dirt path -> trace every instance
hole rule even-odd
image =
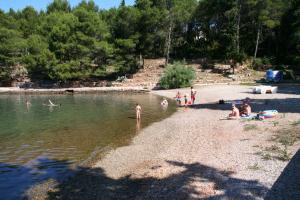
[[[282,93],[275,94],[255,95],[251,93],[251,86],[229,86],[218,86],[196,87],[197,93],[196,104],[201,104],[192,108],[181,108],[171,117],[146,128],[133,140],[131,145],[119,148],[109,153],[91,169],[82,169],[81,173],[66,183],[57,186],[55,190],[49,192],[49,199],[263,199],[289,162],[283,161],[285,157],[282,144],[273,138],[279,130],[292,130],[299,131],[298,123],[300,119],[300,90],[296,87],[283,87],[278,90]],[[265,109],[277,109],[280,113],[276,119],[260,121],[223,120],[229,112],[231,104],[220,105],[215,103],[220,99],[229,100],[240,99],[246,97],[251,97],[254,112]],[[287,147],[287,154],[291,157],[299,149],[300,143],[297,141]],[[153,93],[171,98],[175,95],[177,90],[169,90],[165,91],[154,91]],[[189,89],[181,89],[182,93],[189,93]]]

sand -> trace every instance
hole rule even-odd
[[[104,158],[100,160],[91,168],[83,168],[78,175],[62,184],[58,184],[55,189],[48,192],[48,199],[263,199],[268,193],[289,162],[278,159],[274,156],[266,158],[264,149],[273,145],[283,149],[282,145],[271,139],[282,130],[300,130],[290,124],[300,120],[299,86],[293,86],[279,87],[279,94],[252,94],[252,86],[226,85],[218,85],[216,86],[197,86],[196,106],[187,108],[178,108],[177,112],[165,120],[155,123],[144,129],[133,140],[130,145],[118,148],[108,153]],[[270,109],[277,109],[280,113],[275,119],[267,119],[262,121],[226,120],[226,117],[230,111],[231,103],[221,105],[217,103],[220,99],[229,100],[243,99],[247,97],[251,98],[251,104],[254,112]],[[171,98],[178,92],[190,94],[190,89],[181,89],[179,90],[169,90],[151,91],[155,94]],[[296,142],[287,149],[292,158],[300,147],[300,143]],[[38,199],[43,198],[32,195],[31,199]]]

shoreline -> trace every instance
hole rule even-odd
[[[71,88],[51,88],[47,89],[43,88],[30,88],[28,89],[16,87],[0,87],[0,94],[62,94],[83,93],[87,93],[108,92],[150,92],[150,90],[142,87],[91,87]]]
[[[263,199],[288,163],[274,159],[265,160],[257,153],[274,143],[268,140],[282,127],[286,127],[294,120],[300,120],[300,107],[291,100],[291,108],[282,112],[280,118],[261,121],[254,121],[244,122],[240,120],[229,120],[219,121],[228,114],[230,107],[222,106],[215,104],[219,98],[230,99],[241,99],[249,96],[258,101],[275,100],[267,105],[278,105],[277,98],[296,98],[298,94],[272,94],[256,95],[248,93],[250,86],[239,86],[235,85],[219,86],[210,86],[196,87],[197,93],[196,104],[200,103],[198,108],[180,108],[171,116],[161,121],[151,124],[134,137],[128,146],[124,146],[110,151],[91,167],[84,168],[74,177],[63,183],[59,183],[52,191],[47,191],[50,196],[55,195],[61,198],[88,199],[94,198],[107,199],[113,199],[122,197],[122,199],[186,199],[211,198],[215,197],[235,199]],[[175,95],[177,90],[170,90],[150,91],[154,94],[171,98]],[[298,141],[294,146],[288,147],[291,154],[295,154],[300,143]],[[247,124],[258,128],[248,131],[244,130]],[[189,93],[189,88],[179,89],[182,93]],[[257,104],[257,110],[264,104]],[[279,105],[282,110],[287,105]],[[275,127],[275,123],[281,124]],[[115,186],[116,190],[110,190]],[[74,194],[75,191],[81,191]]]
[[[83,93],[112,92],[149,92],[154,94],[158,94],[160,96],[171,97],[163,95],[163,91],[174,91],[179,89],[156,89],[140,86],[113,86],[109,87],[77,87],[55,88],[31,88],[9,87],[0,87],[0,95],[3,94],[70,94],[74,93],[79,94]],[[227,82],[221,83],[201,83],[194,84],[195,87],[199,87],[222,86],[254,86],[263,85],[268,84],[266,85],[281,86],[300,86],[300,83],[294,82],[296,83],[285,82],[287,83],[270,83],[264,82],[260,83],[256,82],[242,82],[236,81],[238,82],[225,83]],[[184,90],[183,88],[178,90]]]

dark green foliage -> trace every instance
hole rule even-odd
[[[125,0],[122,0],[120,6],[126,6]]]
[[[0,27],[0,65],[8,66],[15,65],[21,62],[22,57],[25,53],[26,49],[26,43],[25,39],[22,38],[21,33],[17,31],[17,30]]]
[[[281,39],[280,37],[281,51],[279,52],[279,56],[285,63],[295,65],[300,65],[300,1],[296,0],[292,0],[289,8],[285,13],[282,19],[281,24]]]
[[[69,2],[66,0],[55,0],[50,4],[48,5],[47,9],[47,13],[56,12],[70,12],[71,10],[71,8]]]
[[[93,0],[83,0],[76,6],[72,8],[67,0],[55,0],[48,5],[46,12],[39,12],[31,7],[27,7],[20,11],[15,11],[11,9],[6,13],[0,10],[0,79],[3,80],[11,78],[12,69],[16,66],[26,67],[31,79],[50,79],[60,81],[79,79],[104,78],[112,73],[123,75],[127,73],[132,73],[138,70],[137,60],[141,57],[146,58],[156,58],[169,56],[173,59],[194,58],[211,58],[221,60],[232,60],[237,63],[253,57],[257,67],[262,66],[284,64],[299,66],[300,62],[300,13],[298,0],[157,0],[136,0],[134,6],[127,6],[125,0],[121,1],[120,7],[107,10],[99,9]]]
[[[168,65],[162,78],[161,78],[159,83],[162,88],[169,89],[186,87],[191,86],[192,82],[195,78],[195,73],[194,69],[183,64],[183,63],[176,62],[172,65]]]
[[[49,79],[50,77],[51,71],[53,68],[57,63],[57,61],[55,55],[48,49],[48,45],[45,38],[44,38],[39,35],[31,35],[27,40],[27,55],[24,56],[23,61],[28,70],[31,77],[37,79]]]

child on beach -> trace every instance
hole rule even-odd
[[[196,95],[196,91],[197,90],[193,89],[193,87],[191,87],[191,100],[192,104],[194,104]]]
[[[141,116],[141,112],[142,110],[141,106],[137,103],[136,106],[135,110],[136,108],[136,119],[139,120],[140,120]]]
[[[178,91],[175,97],[175,99],[178,105],[181,105],[181,95],[179,91]]]
[[[185,106],[187,106],[188,102],[188,98],[186,97],[189,95],[185,94],[184,97]]]

